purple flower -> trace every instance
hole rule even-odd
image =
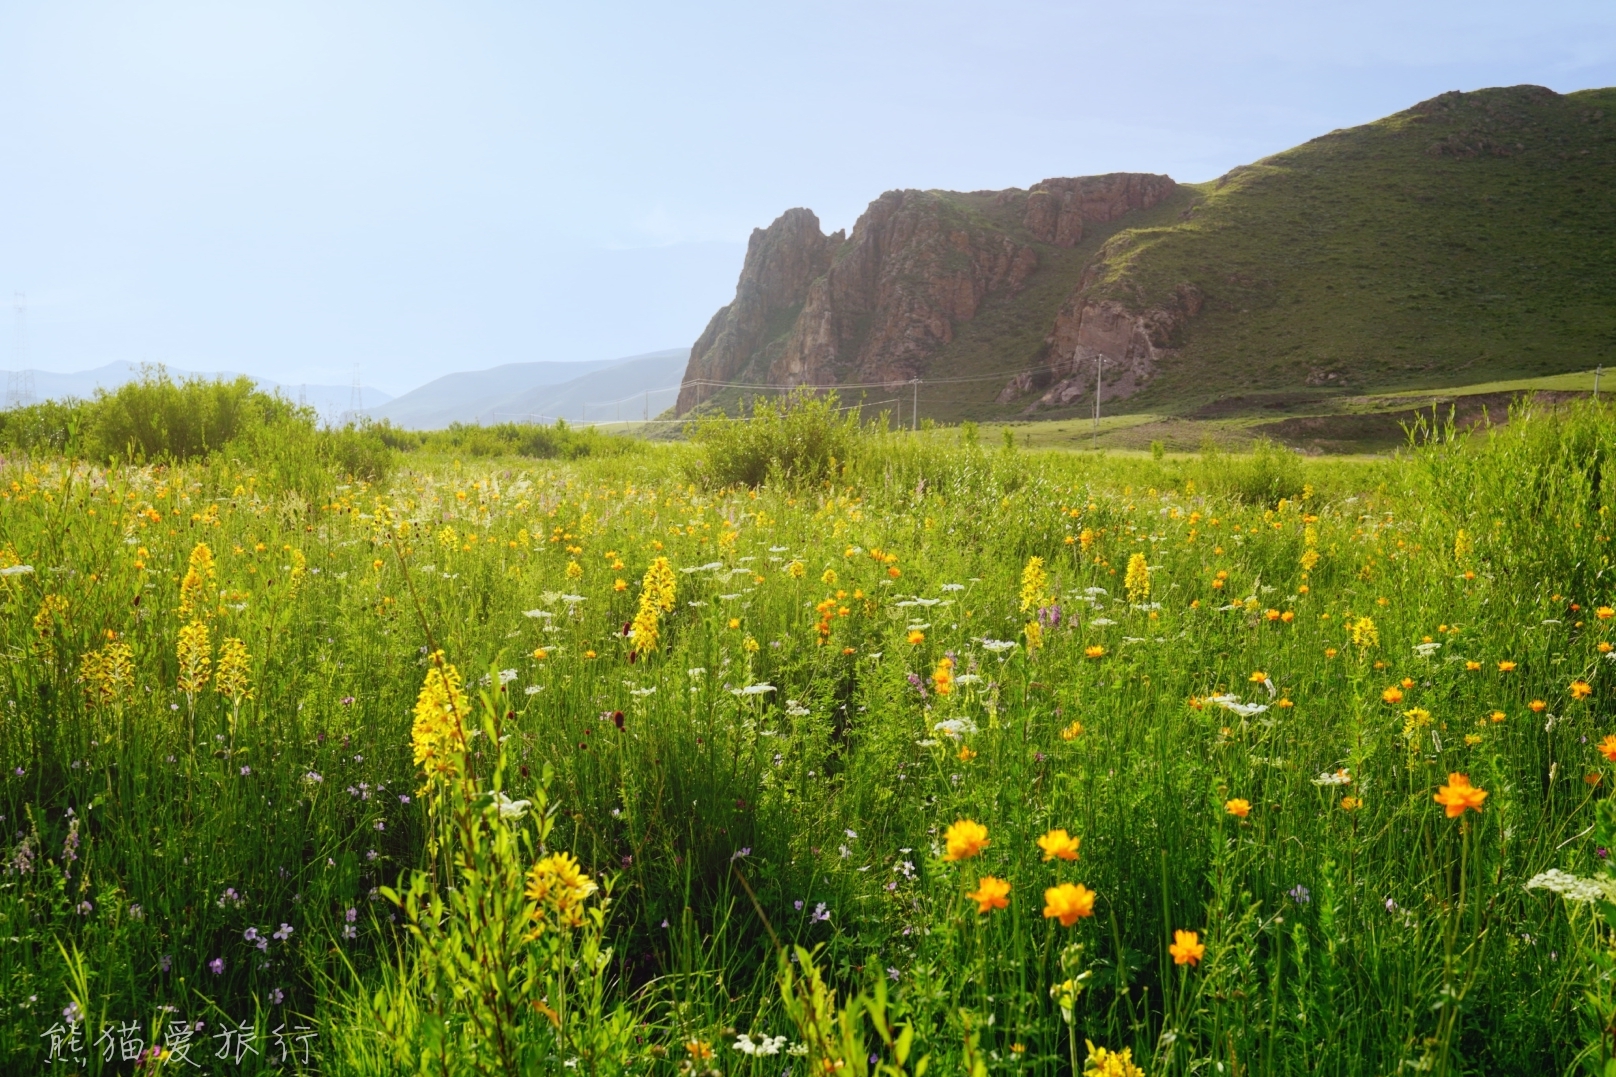
[[[751,852],[751,847],[743,847],[732,854],[731,862],[750,856]]]
[[[830,918],[830,913],[827,908],[826,903],[821,902],[816,905],[815,910],[811,917],[811,922],[817,922],[828,921]]]
[[[83,1018],[83,1014],[79,1004],[75,1001],[71,1001],[68,1005],[62,1012],[63,1017],[70,1025],[82,1022]]]
[[[925,699],[927,695],[922,678],[917,673],[911,672],[907,675],[907,679],[911,686]]]
[[[251,767],[247,765],[240,766],[239,772],[240,776],[248,776],[251,772]]]
[[[284,992],[278,987],[272,990],[269,997],[273,1005],[281,1005],[284,1001]]]
[[[1610,854],[1608,849],[1604,847],[1596,847],[1596,855],[1599,859],[1603,860],[1608,858]]]
[[[93,910],[93,906],[90,901],[86,900],[78,904],[75,908],[80,915],[88,916]]]
[[[340,702],[342,706],[350,706],[355,703],[355,696],[349,695],[342,698]]]
[[[358,914],[356,908],[351,907],[346,910],[345,918],[348,923],[353,923],[357,921]]]
[[[160,956],[159,965],[160,972],[165,973],[170,972],[172,965],[172,955],[165,955]]]
[[[1061,609],[1058,604],[1039,608],[1037,615],[1038,621],[1043,627],[1051,629],[1058,627],[1061,622]]]
[[[888,967],[886,970],[887,975],[891,981],[896,982],[900,979],[900,971],[895,967]]]
[[[208,962],[207,968],[216,976],[222,975],[225,965],[222,957],[216,957]]]
[[[1310,892],[1304,885],[1298,884],[1287,893],[1297,905],[1305,905],[1309,903],[1311,898]]]

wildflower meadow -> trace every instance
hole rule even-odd
[[[10,454],[0,469],[0,571],[5,683],[0,700],[0,1069],[7,1073],[881,1075],[1616,1074],[1616,807],[1616,588],[1609,555],[1616,412],[1599,403],[1514,411],[1511,424],[1468,434],[1425,423],[1395,458],[1309,461],[1277,449],[1189,456],[1032,452],[958,428],[896,432],[798,400],[745,423],[708,419],[691,440],[551,459],[406,446],[365,477],[320,454],[264,468],[242,447],[127,458],[52,444]]]

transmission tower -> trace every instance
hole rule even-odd
[[[34,404],[35,394],[33,372],[29,367],[27,351],[27,303],[25,294],[19,291],[14,293],[14,336],[12,362],[8,377],[5,407],[9,409]]]

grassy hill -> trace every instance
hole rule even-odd
[[[1151,382],[1132,398],[1106,403],[1107,411],[1207,420],[1333,413],[1367,395],[1586,371],[1616,356],[1616,88],[1563,94],[1524,85],[1442,96],[1368,125],[1327,134],[1204,184],[1187,185],[1170,201],[1104,229],[1095,228],[1070,251],[1039,245],[1040,268],[1022,291],[992,296],[936,358],[929,376],[937,379],[1024,368],[1044,358],[1044,338],[1055,312],[1094,264],[1086,294],[1143,310],[1164,303],[1181,284],[1193,284],[1206,299]],[[922,387],[921,412],[943,419],[1011,419],[1026,403],[995,404],[1000,381]],[[1040,413],[1042,419],[1076,418],[1093,406],[1087,400],[1072,410]],[[938,193],[982,214],[969,195]]]
[[[1182,412],[1228,395],[1282,391],[1329,395],[1551,375],[1616,360],[1616,88],[1559,95],[1535,86],[1444,95],[1372,124],[1331,133],[1202,185],[1188,219],[1118,233],[1101,254],[1109,269],[1092,290],[1148,307],[1186,280],[1203,290],[1207,306],[1188,326],[1180,355],[1131,406]]]

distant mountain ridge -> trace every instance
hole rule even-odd
[[[36,401],[73,398],[88,399],[99,389],[112,390],[141,376],[144,365],[126,362],[114,362],[89,370],[67,373],[34,370],[0,371],[0,383],[6,387],[5,407]],[[352,385],[292,384],[246,375],[264,391],[279,392],[289,400],[305,403],[327,421],[333,421],[354,407],[354,389]],[[360,408],[391,401],[392,395],[370,386],[360,386],[358,403]],[[196,372],[165,368],[170,376],[179,379],[192,377],[232,379],[241,375],[234,372]]]
[[[613,360],[511,364],[484,370],[448,374],[367,412],[368,416],[411,429],[438,429],[454,423],[488,423],[506,421],[552,422],[559,417],[570,422],[626,421],[656,416],[674,403],[680,376],[689,358],[689,348],[676,348]]]
[[[752,385],[898,385],[919,377],[920,413],[946,419],[1062,418],[1093,409],[1096,378],[1111,409],[1187,414],[1225,400],[1279,393],[1305,398],[1553,374],[1616,360],[1616,88],[1562,94],[1541,87],[1521,86],[1442,95],[1380,121],[1328,134],[1200,185],[1139,173],[1049,180],[999,192],[891,191],[873,201],[848,234],[824,235],[813,212],[795,208],[753,234],[733,302],[717,312],[693,348],[677,410],[730,406]]]

